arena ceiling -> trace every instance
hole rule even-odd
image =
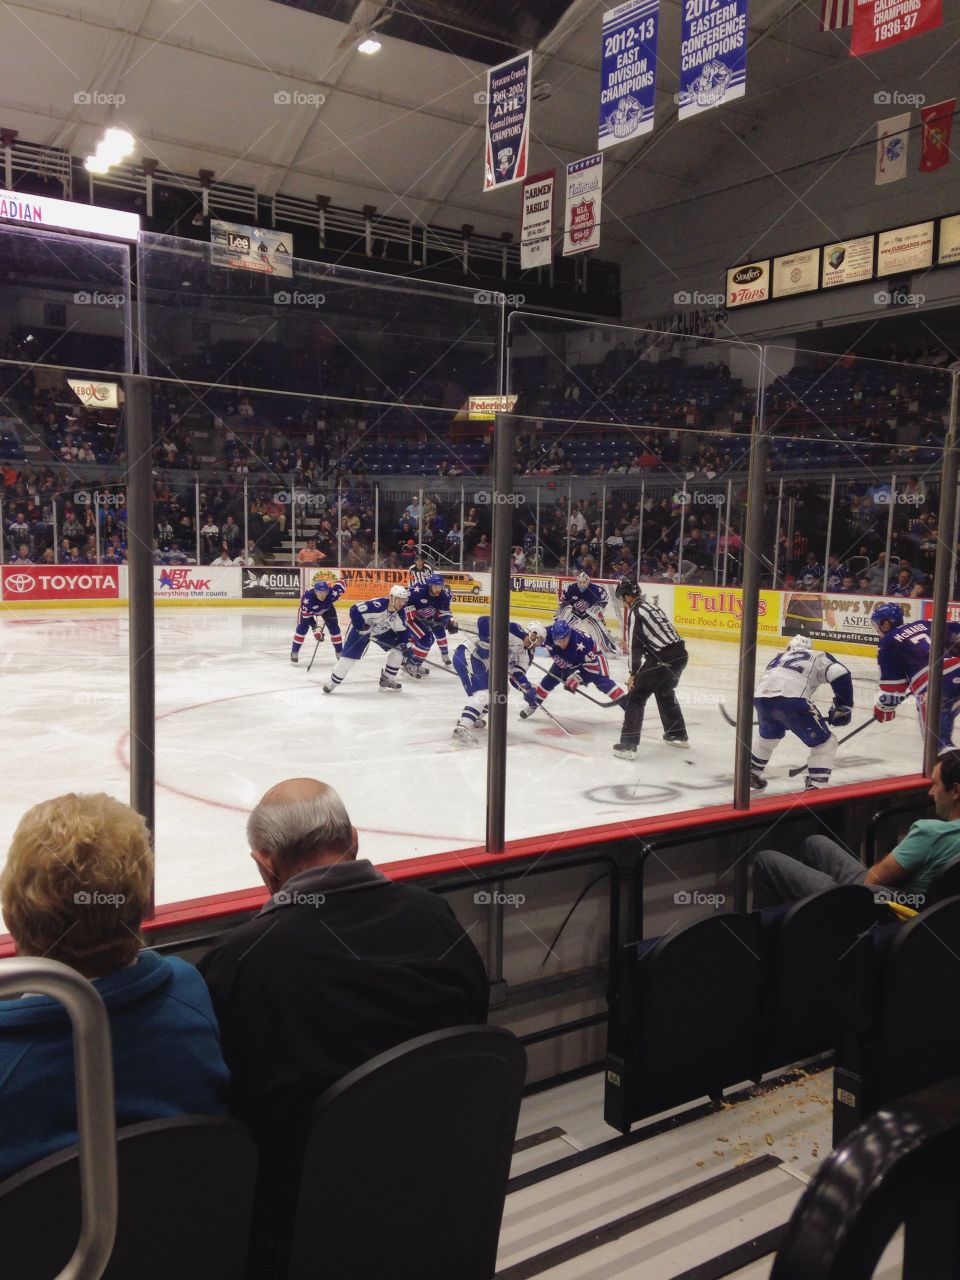
[[[162,168],[186,174],[211,169],[218,180],[253,185],[261,194],[326,195],[338,206],[374,206],[378,213],[494,233],[518,229],[518,189],[481,194],[484,110],[473,98],[485,88],[485,66],[530,46],[535,48],[531,172],[562,165],[595,150],[601,12],[611,0],[392,0],[387,4],[350,0],[83,0],[83,9],[47,0],[7,0],[4,7],[4,75],[0,91],[0,127],[18,130],[21,139],[87,154],[108,124],[125,125],[137,138],[137,157],[156,159]],[[874,65],[848,56],[848,34],[818,31],[819,0],[752,0],[747,97],[678,125],[675,102],[680,0],[662,0],[656,129],[644,139],[606,152],[604,257],[625,259],[645,214],[734,183],[740,174],[787,165],[782,142],[760,157],[750,139],[773,116],[793,118],[798,152],[828,154],[837,140],[804,136],[804,120],[835,100],[840,128],[845,100],[865,102],[878,77]],[[885,82],[902,80],[916,50],[927,64],[954,44],[960,25],[949,4],[943,30],[882,54]],[[356,51],[360,38],[374,31],[383,48],[371,57]],[[863,130],[865,115],[859,106],[856,130]]]

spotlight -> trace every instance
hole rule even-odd
[[[382,46],[380,41],[372,37],[367,37],[358,44],[357,51],[368,55],[372,55],[380,51]]]

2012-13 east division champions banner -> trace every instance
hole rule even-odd
[[[491,191],[524,179],[527,172],[529,141],[529,124],[532,53],[528,52],[489,69],[487,75],[484,191]]]
[[[683,120],[745,95],[747,35],[747,0],[683,0],[680,79],[678,97],[678,119]]]
[[[628,0],[603,14],[601,58],[601,84],[598,146],[601,150],[652,131],[654,121],[659,0]]]

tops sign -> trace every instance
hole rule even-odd
[[[78,204],[48,197],[28,196],[0,189],[0,222],[24,224],[52,229],[61,229],[98,235],[114,239],[137,242],[140,230],[140,220],[137,214],[117,210]]]

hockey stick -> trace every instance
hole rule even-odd
[[[726,722],[732,727],[736,727],[736,720],[730,716],[726,709],[725,705],[722,701],[717,704],[722,715]],[[758,721],[753,721],[752,723],[754,728],[758,727]]]
[[[838,741],[838,747],[842,745],[871,725],[876,722],[872,716],[870,719],[866,721],[846,735]],[[792,768],[788,772],[788,777],[794,777],[805,771],[809,767],[805,764]]]
[[[599,707],[606,709],[610,707],[619,705],[623,699],[609,700],[605,704],[586,693],[582,688],[578,687],[576,692],[587,699],[587,701]],[[531,666],[545,674],[549,674],[549,668],[545,668],[535,661],[530,664]]]
[[[322,622],[315,628],[315,648],[307,668],[307,673],[309,673],[315,660],[320,643],[325,637],[325,628]]]

